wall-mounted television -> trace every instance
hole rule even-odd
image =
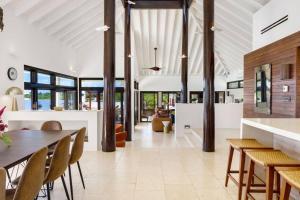
[[[272,75],[271,64],[266,64],[255,68],[255,96],[254,100],[255,102],[255,110],[256,112],[271,115],[272,109],[271,111],[272,98],[271,94],[272,84]]]

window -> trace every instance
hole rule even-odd
[[[82,91],[81,93],[81,97],[82,109],[87,110],[96,110],[100,109],[99,107],[99,103],[98,92],[96,91]]]
[[[124,83],[125,85],[124,80],[121,80],[117,79],[116,81],[115,79],[115,87],[124,87]]]
[[[55,106],[58,107],[65,107],[65,95],[64,97],[65,93],[63,92],[56,92],[56,102]]]
[[[31,104],[32,100],[32,91],[30,90],[24,90],[24,109],[27,110],[31,110],[32,102]]]
[[[80,109],[85,110],[99,110],[104,108],[103,92],[104,88],[104,82],[102,78],[80,78],[79,81],[80,88],[79,89],[80,97],[79,99]],[[115,98],[115,119],[116,123],[123,123],[124,103],[124,99],[123,95],[124,91],[124,79],[118,78],[117,78],[115,82],[115,91],[116,89]]]
[[[38,90],[38,109],[41,110],[50,110],[51,108],[51,94],[50,90]]]
[[[74,87],[75,85],[75,80],[73,79],[61,77],[56,77],[56,84],[57,86],[61,86]]]
[[[36,68],[28,66],[24,66],[24,85],[25,89],[24,100],[25,109],[29,110],[31,109],[48,110],[52,109],[56,106],[58,107],[62,107],[66,110],[72,110],[77,109],[77,78],[58,73]]]
[[[31,72],[27,70],[24,70],[24,82],[31,82]]]
[[[97,88],[104,87],[104,81],[102,80],[82,80],[81,83],[81,87],[93,88]]]
[[[50,75],[49,74],[39,73],[37,75],[37,80],[39,81],[36,81],[40,84],[50,84]]]
[[[151,118],[155,113],[155,108],[158,107],[158,92],[141,92],[141,112],[140,117],[141,115],[141,121],[144,122],[148,122],[152,120]]]

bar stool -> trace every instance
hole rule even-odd
[[[256,149],[274,149],[271,147],[267,147],[257,141],[258,140],[252,139],[227,139],[227,140],[229,144],[229,153],[227,169],[225,183],[225,187],[229,186],[228,185],[229,177],[238,187],[238,200],[241,200],[242,196],[242,190],[245,185],[243,182],[244,174],[247,172],[244,170],[245,166],[245,150]],[[235,150],[239,151],[240,155],[240,159],[239,170],[231,170],[232,161],[233,157],[234,150]],[[236,180],[232,175],[232,174],[236,174],[238,173],[239,175],[239,180]]]
[[[291,187],[293,187],[300,191],[300,169],[299,167],[295,167],[293,168],[276,168],[276,170],[280,175],[283,180],[282,187],[282,189],[280,193],[280,200],[289,200],[290,193],[291,191]]]
[[[246,188],[246,193],[245,200],[248,200],[248,198],[254,199],[254,197],[250,194],[253,193],[266,193],[266,200],[272,200],[273,198],[273,193],[280,193],[280,177],[278,173],[276,173],[276,189],[274,192],[274,183],[275,171],[275,167],[300,167],[300,161],[291,158],[279,150],[266,150],[262,151],[256,150],[248,150],[247,152],[246,150],[246,155],[250,158],[250,162],[248,170],[248,176]],[[254,174],[255,163],[262,167],[266,170],[266,188],[263,190],[253,189],[251,188],[252,184],[251,182]]]

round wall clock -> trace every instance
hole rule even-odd
[[[16,80],[18,76],[18,74],[17,70],[13,67],[11,67],[10,69],[9,67],[7,74],[8,72],[8,78],[11,80]]]

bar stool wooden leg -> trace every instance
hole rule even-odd
[[[283,182],[282,189],[280,193],[281,193],[280,196],[280,200],[289,200],[290,193],[291,189],[291,185],[289,185],[284,179]]]
[[[255,165],[254,161],[251,160],[249,165],[248,172],[248,176],[246,186],[246,191],[245,200],[248,200],[248,195],[250,191],[251,187],[252,178],[254,174],[254,169]]]
[[[274,171],[275,171],[274,167],[269,167],[267,168],[266,181],[266,200],[271,200],[273,199],[273,195],[274,179]]]
[[[241,200],[242,199],[243,185],[244,172],[245,164],[245,158],[246,156],[244,151],[242,149],[240,152],[240,162],[239,177],[238,195],[238,200]]]
[[[277,171],[276,174],[276,191],[280,192],[277,194],[276,195],[276,199],[279,200],[280,198],[280,194],[281,188],[280,190],[281,186],[281,182],[280,175]]]
[[[228,185],[229,178],[229,174],[231,170],[232,161],[233,157],[234,149],[231,145],[229,148],[229,153],[228,162],[226,176],[225,183],[225,187],[229,186]]]

